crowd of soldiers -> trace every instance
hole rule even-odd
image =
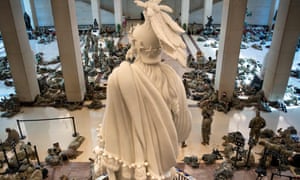
[[[111,28],[107,27],[101,29],[98,35],[91,29],[83,31],[80,31],[80,43],[82,47],[82,57],[86,87],[87,91],[84,100],[92,102],[86,105],[82,102],[68,102],[64,90],[64,82],[62,72],[58,67],[60,67],[60,56],[51,60],[45,60],[43,52],[40,52],[35,55],[37,67],[38,81],[40,93],[36,98],[34,104],[36,106],[49,106],[66,108],[69,110],[73,110],[80,109],[85,106],[91,109],[98,109],[103,107],[101,100],[106,99],[106,89],[105,82],[113,69],[125,60],[125,56],[130,45],[124,45],[120,43],[116,43],[113,34],[114,31]],[[0,110],[5,112],[1,116],[11,117],[20,111],[20,103],[17,99],[16,94],[1,100],[0,106]],[[0,66],[1,72],[0,76],[1,80],[7,81],[12,78],[9,68],[7,57],[0,60]],[[103,37],[100,38],[99,34]]]
[[[53,144],[53,147],[48,149],[48,156],[45,157],[46,165],[41,165],[36,149],[36,147],[33,147],[30,142],[24,143],[21,138],[18,132],[14,129],[10,128],[6,128],[7,138],[2,142],[0,142],[0,179],[5,179],[9,180],[22,179],[38,180],[45,179],[48,173],[47,166],[63,165],[62,163],[69,160],[74,159],[82,153],[82,151],[78,151],[78,149],[81,145],[85,139],[83,136],[78,136],[68,145],[66,150],[62,150],[59,143],[57,142]]]
[[[250,132],[249,134],[248,149],[245,148],[246,140],[242,133],[238,131],[234,132],[229,132],[227,135],[223,136],[224,143],[222,144],[224,148],[220,151],[214,148],[211,154],[205,154],[201,157],[205,164],[212,164],[219,160],[223,161],[219,167],[215,171],[215,179],[229,179],[234,175],[234,170],[242,168],[249,168],[261,165],[255,162],[255,157],[251,149],[258,144],[266,146],[268,148],[270,148],[270,144],[275,143],[275,140],[266,140],[265,137],[271,138],[275,138],[274,135],[276,133],[270,133],[270,129],[262,131],[266,124],[265,120],[260,116],[260,111],[256,110],[256,115],[249,123]],[[208,106],[203,108],[202,113],[203,118],[202,127],[202,136],[203,140],[202,144],[207,145],[209,142],[210,128],[212,121],[211,117],[214,113],[210,103]],[[293,134],[298,134],[294,128],[288,128],[286,131],[278,130],[281,141],[283,136],[286,142],[291,144],[293,140],[290,135]],[[196,156],[187,156],[183,159],[185,163],[195,168],[199,167],[200,162],[198,160]],[[266,158],[264,154],[265,153],[261,153],[262,158]],[[290,150],[285,149],[284,152],[290,152]],[[277,151],[281,151],[281,149],[277,147]],[[297,140],[297,146],[299,147],[299,143]],[[290,153],[285,153],[291,156],[292,157]],[[300,167],[300,161],[299,164]]]
[[[228,112],[231,108],[242,109],[243,107],[256,106],[261,110],[269,113],[271,110],[270,106],[277,108],[286,112],[285,105],[299,105],[299,94],[296,87],[287,87],[287,97],[281,102],[269,102],[264,98],[264,94],[261,90],[263,80],[260,78],[262,69],[262,64],[255,60],[250,58],[240,58],[238,64],[238,71],[235,84],[235,89],[232,95],[228,95],[233,99],[228,99],[224,93],[215,91],[213,87],[216,68],[216,60],[210,57],[206,60],[201,52],[197,52],[197,57],[193,58],[190,54],[187,59],[187,66],[192,70],[182,75],[186,82],[186,89],[188,89],[187,93],[191,99],[199,101],[200,107],[210,101],[214,102],[217,111]],[[244,43],[256,43],[260,41],[261,42],[254,47],[258,49],[258,46],[265,45],[267,41],[272,41],[272,32],[267,27],[246,25],[242,39]],[[199,36],[197,41],[206,41],[209,39],[205,36]],[[217,47],[216,40],[209,46]],[[225,98],[226,104],[224,101],[220,103],[221,99],[217,97]],[[240,48],[245,48],[242,44]],[[219,92],[223,94],[220,96]]]
[[[187,59],[187,65],[190,69],[190,71],[183,74],[183,83],[187,93],[187,97],[197,101],[202,111],[202,145],[208,145],[211,129],[213,110],[221,111],[225,113],[229,112],[231,108],[240,109],[247,107],[254,106],[257,110],[257,115],[251,120],[249,125],[250,131],[249,149],[245,150],[245,139],[240,132],[229,133],[225,138],[228,142],[224,144],[224,149],[223,153],[225,158],[224,165],[217,169],[215,175],[216,179],[222,176],[229,178],[233,175],[233,168],[230,170],[226,169],[228,166],[237,168],[244,167],[248,168],[255,165],[255,158],[251,150],[259,140],[261,129],[265,127],[265,122],[259,113],[260,111],[271,112],[270,105],[286,112],[286,108],[281,108],[282,104],[279,102],[268,102],[261,88],[262,84],[262,80],[258,78],[258,76],[262,69],[262,65],[254,59],[240,59],[239,61],[234,93],[230,100],[225,92],[219,92],[214,89],[214,78],[216,70],[216,60],[211,58],[205,59],[202,53],[198,51],[196,60],[190,54]],[[217,156],[213,153],[207,154],[201,158],[206,163],[211,163],[215,162]],[[191,163],[191,166],[199,166],[200,161],[195,161],[194,165]],[[247,38],[254,42],[253,36],[249,37],[245,37],[245,41]],[[245,36],[250,36],[248,32]],[[249,82],[249,77],[253,78]],[[207,40],[204,36],[203,41]]]
[[[0,147],[1,150],[0,155],[0,179],[10,180],[21,179],[41,180],[47,177],[48,171],[47,169],[40,166],[40,164],[36,165],[36,163],[32,160],[36,160],[38,156],[30,142],[26,143],[20,140],[20,137],[18,133],[15,129],[6,128],[7,137],[4,142],[1,142]]]
[[[289,167],[300,168],[300,143],[298,134],[296,129],[292,126],[289,127],[283,130],[282,128],[278,129],[276,134],[273,130],[266,128],[265,130],[264,128],[266,124],[265,120],[260,116],[260,111],[256,110],[256,115],[249,123],[250,130],[248,144],[248,149],[244,149],[245,143],[245,139],[241,132],[237,131],[228,133],[227,135],[223,137],[224,141],[223,145],[225,150],[221,151],[224,155],[224,163],[229,164],[237,169],[242,168],[248,168],[255,167],[256,169],[257,177],[262,177],[267,175],[266,172],[269,167],[274,167],[278,170],[276,171],[280,176],[282,171],[293,170]],[[260,146],[255,150],[261,150],[261,152],[257,153],[260,157],[257,162],[251,150],[254,146]],[[229,172],[222,168],[222,164],[216,171],[215,175],[217,176],[221,173],[225,171],[231,176],[233,173],[234,168]]]
[[[15,94],[10,94],[9,97],[5,97],[1,98],[0,105],[0,111],[2,111],[1,117],[11,117],[20,112],[21,106],[21,104],[18,98]]]
[[[190,54],[187,59],[187,65],[192,71],[185,73],[183,77],[186,81],[185,86],[189,98],[199,101],[200,108],[209,102],[213,102],[214,109],[226,113],[232,108],[241,109],[248,106],[255,106],[266,112],[271,112],[270,106],[286,110],[284,104],[291,104],[298,105],[298,99],[295,91],[290,95],[291,99],[283,103],[271,102],[267,102],[260,91],[262,81],[256,75],[261,71],[262,65],[253,59],[240,59],[238,66],[238,74],[236,80],[236,86],[231,99],[228,98],[226,93],[222,92],[218,92],[214,90],[213,86],[216,67],[216,60],[209,57],[207,60],[199,50],[196,60]],[[105,87],[99,85],[99,79],[106,80],[114,67],[118,66],[125,58],[126,53],[130,45],[115,43],[113,37],[115,38],[114,29],[108,26],[101,28],[99,34],[95,33],[92,29],[80,31],[80,41],[82,48],[82,57],[86,82],[87,91],[86,96],[86,100],[95,100],[87,107],[97,109],[103,107],[102,103],[98,100],[105,99],[106,94]],[[41,94],[37,96],[35,105],[42,106],[48,105],[58,107],[64,107],[70,110],[80,109],[84,103],[68,103],[64,91],[64,86],[62,72],[56,68],[52,68],[48,64],[55,64],[60,62],[59,56],[51,61],[44,60],[42,52],[36,54],[37,70],[39,77],[38,81],[41,90]],[[243,37],[245,42],[251,41],[256,41],[259,39],[269,40],[269,33],[258,28],[251,28],[246,31]],[[0,68],[2,69],[0,76],[1,80],[5,80],[7,85],[13,85],[13,82],[8,82],[11,77],[7,60],[1,60]],[[247,82],[250,76],[254,77],[251,83]],[[240,95],[249,97],[241,100]],[[88,79],[95,79],[98,81],[92,81]],[[219,99],[218,93],[222,93]],[[254,39],[259,35],[262,37]],[[98,37],[100,33],[102,38]],[[96,96],[95,99],[90,97]]]
[[[123,46],[119,42],[116,47],[113,37],[107,37],[103,39],[100,39],[99,35],[95,34],[91,29],[87,31],[80,31],[80,41],[83,47],[82,50],[82,58],[83,62],[84,72],[86,87],[86,91],[85,100],[92,102],[85,106],[91,109],[98,109],[103,107],[101,100],[106,99],[106,87],[100,82],[101,80],[105,81],[108,77],[114,68],[119,65],[121,61],[125,60],[125,55],[129,47],[127,45]],[[62,73],[55,71],[54,76],[48,77],[50,76],[40,76],[39,81],[41,92],[45,92],[38,96],[35,105],[45,106],[64,107],[71,110],[79,109],[83,107],[83,103],[71,103],[67,102],[66,96],[63,90],[63,86],[64,88]]]
[[[204,58],[202,55],[197,61],[189,54],[187,61],[187,65],[191,70],[183,74],[184,84],[187,94],[188,98],[198,101],[201,109],[208,103],[212,103],[215,110],[220,111],[225,113],[229,112],[231,108],[239,109],[240,110],[245,107],[249,107],[253,106],[264,112],[271,112],[270,106],[286,112],[286,105],[299,105],[298,94],[297,96],[295,88],[288,86],[287,89],[288,99],[282,101],[270,102],[266,99],[264,93],[261,89],[263,81],[259,77],[259,73],[261,72],[262,66],[261,64],[253,59],[245,59],[241,58],[239,61],[238,68],[235,85],[235,89],[230,99],[225,92],[219,92],[214,89],[214,81],[216,66],[216,60],[210,57],[206,60],[200,60]]]
[[[212,16],[208,16],[207,18],[207,22],[204,27],[200,24],[193,23],[188,25],[188,27],[186,29],[188,35],[201,35],[207,37],[216,37],[218,36],[220,32],[220,28],[219,25],[215,25],[213,22],[213,18]]]
[[[213,86],[216,64],[216,60],[213,60],[210,56],[207,61],[201,53],[196,61],[190,54],[188,57],[187,66],[192,69],[191,71],[184,73],[183,77],[185,80],[184,84],[189,98],[199,101],[200,108],[204,108],[209,104],[214,109],[226,113],[230,110],[231,106],[230,105],[230,101],[227,96],[225,92],[222,93],[221,98],[218,98],[218,92],[214,90]]]
[[[56,32],[53,28],[45,27],[41,27],[41,28],[33,30],[32,29],[30,33],[29,34],[29,39],[33,39],[38,40],[36,41],[40,44],[45,44],[45,45],[50,43],[54,41],[55,41],[56,37]]]
[[[82,151],[78,151],[78,149],[81,145],[85,139],[83,136],[78,136],[67,146],[69,147],[65,150],[62,150],[60,146],[59,142],[53,143],[53,147],[47,149],[48,154],[45,158],[45,160],[46,164],[51,166],[62,165],[62,163],[70,160],[74,159],[82,153]]]
[[[3,80],[1,81],[11,79],[12,77],[10,70],[10,69],[7,57],[1,57],[0,60],[0,80]]]

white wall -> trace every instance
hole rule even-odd
[[[80,25],[84,25],[93,24],[92,14],[91,5],[87,3],[80,1],[76,1],[76,9],[77,23]],[[101,23],[104,24],[114,24],[114,14],[108,11],[101,9],[100,8],[101,18]],[[101,4],[101,1],[100,2]]]
[[[272,0],[248,0],[248,11],[252,12],[252,17],[246,17],[245,21],[250,24],[267,25]],[[40,26],[49,26],[53,25],[53,20],[50,0],[34,0],[37,14],[38,21]],[[78,24],[93,24],[91,9],[90,4],[82,1],[76,1],[76,11]],[[123,0],[123,15],[129,16],[131,19],[140,18],[140,14],[142,10],[140,7],[137,7],[133,0]],[[101,16],[102,24],[114,24],[113,4],[112,0],[108,1],[101,2],[106,6],[104,7],[110,11],[101,10]],[[164,4],[170,6],[174,12],[170,15],[174,18],[179,17],[180,12],[181,8],[181,0],[162,0],[161,4]],[[222,2],[215,3],[213,7],[213,12],[214,24],[221,24],[221,20],[223,0]],[[192,12],[189,17],[189,22],[193,23],[195,22],[199,24],[203,22],[203,9],[199,9]],[[195,5],[191,4],[190,9],[193,9]]]
[[[143,9],[135,4],[133,0],[126,0],[124,1],[124,0],[122,1],[122,5],[123,15],[124,15],[128,17],[130,17],[130,19],[140,19],[141,17],[141,13],[143,10]]]
[[[114,24],[114,14],[108,11],[101,9],[101,23],[104,24]]]
[[[36,10],[39,26],[54,26],[54,23],[52,13],[51,4],[50,0],[36,0],[34,1],[36,9]],[[80,1],[76,1],[75,5],[76,7],[77,24],[82,25],[93,24],[91,8],[90,4]],[[103,24],[114,24],[114,16],[115,15],[110,12],[103,10],[101,10],[101,19]]]
[[[93,24],[92,12],[91,5],[87,3],[80,1],[75,1],[76,11],[77,23],[80,25],[84,25]]]
[[[221,17],[222,13],[223,1],[216,3],[213,6],[212,14],[213,18],[213,24],[221,24]],[[190,23],[194,23],[194,22],[198,24],[202,24],[203,22],[203,17],[204,11],[203,13],[203,8],[192,12],[190,15],[189,20]]]
[[[181,10],[181,1],[183,0],[161,0],[163,1],[159,4],[170,6],[169,7],[173,9],[173,13],[170,14],[171,17],[176,18],[180,16]]]
[[[123,15],[124,15],[131,18],[132,19],[138,19],[141,17],[140,15],[143,10],[141,7],[137,6],[134,2],[134,0],[124,0],[122,1],[123,11]],[[169,6],[169,7],[173,9],[173,13],[170,14],[171,16],[175,18],[175,17],[179,17],[179,16],[181,9],[181,1],[183,0],[162,0],[160,4]]]
[[[245,20],[248,24],[263,25],[267,25],[268,23],[269,14],[271,6],[271,1],[273,0],[248,0],[247,7],[249,12],[252,12],[252,16],[246,17],[245,16]],[[221,2],[215,3],[213,7],[213,17],[214,21],[212,22],[215,24],[221,24],[221,19],[223,2],[222,0]],[[195,22],[200,25],[203,21],[203,9],[202,9],[194,11],[190,15],[189,23],[190,22],[191,23]]]
[[[54,24],[52,13],[52,9],[50,0],[34,0],[36,11],[38,21],[38,25],[41,26],[53,26]]]
[[[245,22],[249,24],[264,25],[268,25],[269,15],[271,9],[272,1],[273,0],[248,0],[247,7],[249,12],[252,12],[252,16],[249,17],[245,17]]]
[[[122,6],[123,16],[125,16],[131,19],[140,19],[141,17],[141,13],[143,10],[141,7],[137,6],[134,2],[134,0],[122,0]],[[113,9],[113,0],[109,1],[101,1],[101,6],[103,5],[105,8],[109,10],[109,11],[102,12],[104,10],[101,10],[102,21],[103,24],[114,24],[114,21],[113,16],[114,18]],[[175,18],[176,17],[178,17],[180,12],[181,6],[181,0],[162,0],[161,4],[167,5],[171,7],[173,9],[173,13],[171,14],[170,15]]]

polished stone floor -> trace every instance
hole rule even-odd
[[[224,149],[221,145],[223,141],[221,137],[229,132],[240,131],[247,139],[249,131],[248,126],[250,119],[255,116],[255,112],[253,108],[246,108],[241,111],[233,110],[226,114],[216,111],[213,117],[212,130],[210,145],[204,147],[201,143],[201,124],[202,122],[201,109],[195,106],[197,102],[188,99],[189,108],[192,114],[192,131],[187,141],[188,146],[185,148],[179,148],[178,162],[182,162],[184,156],[194,155],[200,158],[203,154],[210,153],[214,147],[215,148]],[[75,119],[77,132],[86,138],[79,150],[84,152],[77,158],[71,161],[78,162],[87,162],[89,158],[93,158],[92,148],[95,147],[97,138],[96,129],[102,118],[105,109],[95,110],[90,110],[86,108],[74,111],[68,111],[64,109],[58,109],[50,107],[22,107],[22,112],[12,118],[1,118],[0,123],[0,136],[3,141],[6,137],[5,130],[6,127],[17,128],[16,120],[46,118],[69,117],[74,117]],[[70,120],[53,120],[55,121],[35,122],[31,122],[21,123],[22,134],[26,136],[25,142],[30,141],[32,144],[37,146],[40,159],[43,161],[47,154],[47,148],[52,147],[52,143],[59,142],[63,150],[66,149],[69,144],[73,139],[73,126]],[[275,130],[279,128],[286,128],[292,125],[299,129],[300,125],[299,119],[300,109],[298,108],[291,109],[288,109],[287,113],[275,110],[270,113],[261,113],[261,116],[266,119],[267,127]],[[252,152],[257,153],[261,153],[261,147],[255,147]]]
[[[250,120],[255,116],[254,108],[245,108],[242,110],[232,110],[226,114],[215,111],[213,118],[211,139],[210,140],[210,145],[204,147],[201,143],[201,124],[202,122],[201,109],[197,107],[197,102],[192,100],[188,100],[189,108],[192,114],[192,131],[186,142],[188,146],[184,148],[177,147],[180,149],[178,158],[178,162],[181,162],[184,156],[191,155],[202,156],[202,154],[211,152],[213,148],[218,148],[222,150],[222,137],[229,132],[240,131],[247,140],[249,131],[248,125]],[[99,123],[101,123],[103,115],[105,109],[95,110],[90,110],[86,108],[81,109],[81,110],[69,111],[65,109],[58,109],[50,107],[23,107],[20,113],[11,118],[5,118],[1,117],[0,122],[0,139],[3,141],[6,137],[5,128],[9,127],[17,129],[17,125],[16,120],[50,118],[74,117],[79,135],[84,136],[85,140],[78,150],[83,151],[83,152],[78,158],[72,161],[83,162],[87,162],[89,158],[93,158],[92,148],[96,146],[97,135],[96,130]],[[73,139],[73,126],[70,120],[53,120],[55,121],[31,122],[24,122],[20,124],[23,133],[26,137],[25,142],[30,141],[32,144],[37,146],[38,151],[41,161],[43,161],[47,154],[47,148],[52,147],[52,143],[59,142],[62,148],[65,149]],[[262,112],[261,115],[266,121],[267,127],[276,131],[279,128],[286,128],[290,126],[295,126],[299,131],[300,127],[300,123],[299,119],[300,111],[300,107],[292,107],[294,108],[289,108],[287,113],[273,109],[271,113],[266,113]],[[48,50],[49,58],[57,56],[57,45],[53,44],[49,44],[46,48],[41,47],[32,41],[32,47],[37,46],[37,51]],[[170,64],[181,74],[185,71],[175,62],[167,60],[166,62]],[[260,152],[260,148],[258,147],[253,150],[255,152]],[[6,90],[2,88],[2,91]]]

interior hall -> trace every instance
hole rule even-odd
[[[260,172],[261,163],[260,159],[266,157],[267,144],[279,139],[281,143],[273,145],[285,150],[280,152],[272,149],[268,151],[279,160],[288,160],[291,156],[277,155],[287,152],[294,154],[300,153],[299,134],[300,124],[299,120],[300,110],[300,24],[298,18],[300,14],[300,0],[161,0],[159,4],[168,6],[174,10],[170,15],[177,24],[185,31],[181,36],[186,46],[186,67],[182,65],[166,54],[162,53],[162,63],[166,63],[174,68],[184,85],[187,99],[187,104],[192,116],[192,130],[186,141],[178,143],[177,172],[184,171],[182,179],[216,179],[224,176],[229,179],[240,179],[267,178],[276,179],[300,177],[300,173],[295,171],[298,167],[288,164],[288,169],[280,171],[281,165],[268,166],[266,174]],[[40,164],[48,169],[48,179],[58,179],[62,177],[73,179],[86,179],[92,176],[92,163],[95,157],[94,150],[98,143],[98,128],[102,121],[107,103],[106,99],[107,81],[114,68],[124,61],[135,61],[125,57],[130,45],[130,34],[135,26],[144,22],[143,9],[131,0],[0,0],[0,144],[0,179],[19,171],[22,163],[18,161],[16,167],[10,168],[13,163],[9,163],[21,144],[32,144],[39,160],[33,160],[34,164]],[[226,159],[224,141],[235,133],[242,135],[244,144],[238,144],[235,134],[232,143],[232,170],[229,174],[224,171],[220,172],[222,162]],[[51,164],[49,158],[50,150],[56,150],[55,145],[59,144],[59,149],[66,150],[75,144],[76,148],[70,157],[65,156],[73,166],[60,159]],[[257,116],[257,111],[266,124],[260,130],[260,140],[264,142],[253,144],[250,125],[252,120]],[[209,142],[205,143],[204,114],[208,107],[212,108]],[[7,147],[8,130],[15,130],[20,137],[20,144],[12,143]],[[217,149],[223,157],[209,164],[203,155],[210,154]],[[294,146],[283,143],[286,133]],[[249,167],[250,150],[255,162]],[[238,162],[245,163],[239,166]]]

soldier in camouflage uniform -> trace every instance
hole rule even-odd
[[[256,112],[256,117],[255,117],[251,120],[249,124],[250,132],[249,137],[254,139],[256,143],[258,142],[260,135],[260,130],[266,126],[266,122],[265,121],[260,115],[260,111],[258,109]]]
[[[15,129],[7,128],[5,130],[7,134],[7,137],[4,143],[6,145],[12,145],[13,143],[17,144],[19,142],[20,138],[19,134]]]
[[[206,108],[208,109],[204,108],[203,107],[202,114],[203,118],[202,125],[202,140],[203,138],[202,144],[205,145],[209,145],[209,140],[211,132],[211,125],[212,121],[213,109],[212,109],[209,107]]]

